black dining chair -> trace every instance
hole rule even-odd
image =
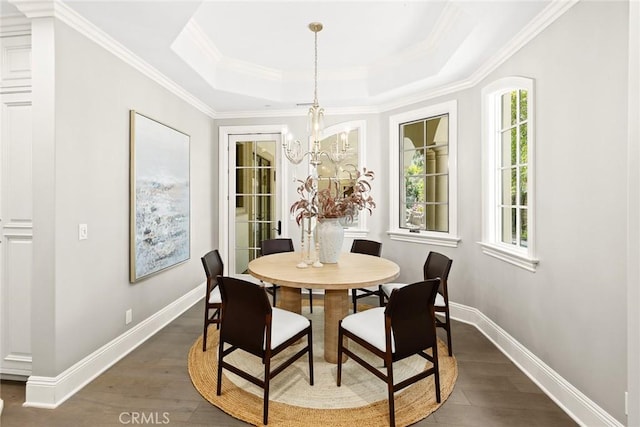
[[[293,252],[294,250],[293,240],[289,238],[275,238],[261,241],[261,255],[267,255],[286,252]],[[273,305],[275,308],[276,304],[276,296],[279,286],[275,284],[269,284],[265,283],[265,289],[272,295]],[[310,313],[313,313],[313,297],[312,290],[308,288],[309,296]]]
[[[350,252],[363,254],[380,257],[381,255],[382,245],[380,242],[363,239],[354,239],[352,245]],[[378,296],[381,307],[384,305],[384,297],[383,292],[380,286],[373,287],[352,289],[352,296],[353,312],[357,313],[357,300],[369,296]]]
[[[435,380],[436,402],[441,401],[434,305],[440,279],[430,279],[392,290],[387,307],[378,307],[349,315],[339,322],[338,349],[337,385],[341,387],[342,373],[342,357],[344,353],[354,361],[387,383],[389,411],[389,425],[395,427],[394,393],[412,384],[433,375]],[[414,355],[419,355],[431,363],[431,367],[395,383],[393,373],[393,363]],[[355,342],[383,360],[385,369],[380,370],[346,347],[345,337]],[[426,353],[429,348],[432,354]]]
[[[452,355],[451,323],[449,306],[448,285],[448,278],[452,264],[452,260],[444,255],[437,252],[430,251],[423,267],[423,277],[425,280],[435,278],[440,278],[441,280],[434,304],[436,313],[442,313],[444,320],[436,316],[436,326],[444,329],[447,335],[448,353],[450,357]],[[394,289],[406,286],[406,284],[400,283],[388,283],[380,286],[386,299]]]
[[[215,324],[219,329],[220,321],[220,311],[222,303],[221,295],[219,285],[217,281],[217,276],[222,276],[224,273],[224,265],[217,249],[211,251],[204,255],[201,259],[205,271],[206,279],[206,290],[204,302],[205,303],[203,341],[203,352],[206,351],[208,325]]]
[[[314,379],[313,372],[312,325],[310,320],[301,315],[271,306],[264,288],[259,287],[250,282],[229,277],[218,277],[222,298],[222,313],[218,354],[217,381],[216,394],[220,396],[222,391],[223,368],[264,389],[263,390],[263,424],[268,424],[268,411],[270,380],[307,353],[308,356],[309,382],[313,387]],[[262,377],[257,377],[228,362],[225,358],[238,349],[245,351],[259,358],[264,366],[264,373]],[[271,367],[271,359],[306,336],[307,340],[306,346],[291,356],[287,355],[275,368]]]

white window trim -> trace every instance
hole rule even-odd
[[[391,116],[389,120],[389,159],[390,209],[389,214],[390,226],[387,232],[391,240],[451,247],[457,247],[460,239],[457,235],[457,107],[456,99],[446,102]],[[400,206],[400,173],[399,156],[401,143],[399,139],[399,126],[406,122],[438,116],[448,113],[449,127],[449,157],[448,161],[449,187],[449,229],[448,233],[422,230],[415,232],[400,228],[399,216]]]
[[[483,216],[482,227],[482,241],[478,242],[485,254],[501,260],[531,272],[535,272],[539,261],[535,256],[535,212],[535,117],[534,113],[535,105],[534,79],[522,77],[506,77],[493,82],[482,89],[482,159],[483,174],[482,185]],[[497,157],[495,140],[496,130],[496,123],[495,119],[500,105],[496,95],[509,91],[519,89],[524,89],[528,91],[527,115],[528,119],[528,146],[527,161],[528,206],[527,221],[528,233],[527,248],[522,248],[503,243],[497,239],[496,229],[498,220],[496,211],[498,188],[495,172]]]

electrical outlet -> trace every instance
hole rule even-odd
[[[88,225],[86,224],[79,224],[78,227],[78,239],[80,240],[84,240],[88,239]]]
[[[125,313],[125,324],[127,325],[131,323],[132,321],[132,309],[127,309]]]

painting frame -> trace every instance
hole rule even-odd
[[[129,282],[135,283],[165,271],[189,260],[191,255],[190,216],[190,136],[178,130],[140,113],[134,110],[129,110],[130,130],[130,219],[129,223],[130,245],[129,249],[130,261]]]

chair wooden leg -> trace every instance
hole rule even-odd
[[[312,329],[313,328],[309,327],[308,340],[308,353],[309,365],[310,385],[313,386],[314,384],[313,359],[313,355],[312,346],[313,342],[312,333]]]
[[[221,394],[222,372],[223,354],[223,349],[224,345],[222,340],[220,340],[219,344],[218,353],[218,357],[217,378],[217,384],[216,393],[219,397]]]
[[[313,296],[312,289],[309,289],[309,295],[310,309],[310,313],[313,313]]]
[[[355,289],[352,289],[352,297],[353,309],[353,313],[356,313],[357,311],[357,298],[358,300],[357,293],[357,289],[353,288]]]
[[[337,365],[337,387],[341,386],[342,361],[343,339],[343,331],[341,325],[341,321],[339,321],[338,329],[339,329],[338,338],[338,342]]]
[[[264,387],[263,402],[263,424],[266,425],[268,424],[268,410],[269,396],[270,374],[270,361],[271,363],[270,357],[267,357],[264,364],[265,368],[264,369]]]
[[[394,399],[393,366],[392,361],[390,356],[385,358],[385,362],[387,370],[387,385],[388,391],[389,411],[390,427],[395,427],[395,410]]]
[[[207,310],[205,310],[205,316],[203,332],[203,352],[206,352],[207,335],[208,325]]]
[[[276,307],[276,299],[277,287],[276,285],[272,285],[272,290],[273,294],[272,298],[273,302],[273,307]]]
[[[384,301],[384,293],[380,284],[378,287],[379,305],[381,307],[385,306]]]
[[[437,341],[432,348],[432,352],[434,363],[434,377],[436,396],[436,402],[439,403],[441,402],[440,383],[438,358]]]
[[[449,310],[447,309],[445,313],[446,327],[447,337],[448,349],[448,353],[451,358],[452,355],[452,350],[451,329],[451,324]]]

